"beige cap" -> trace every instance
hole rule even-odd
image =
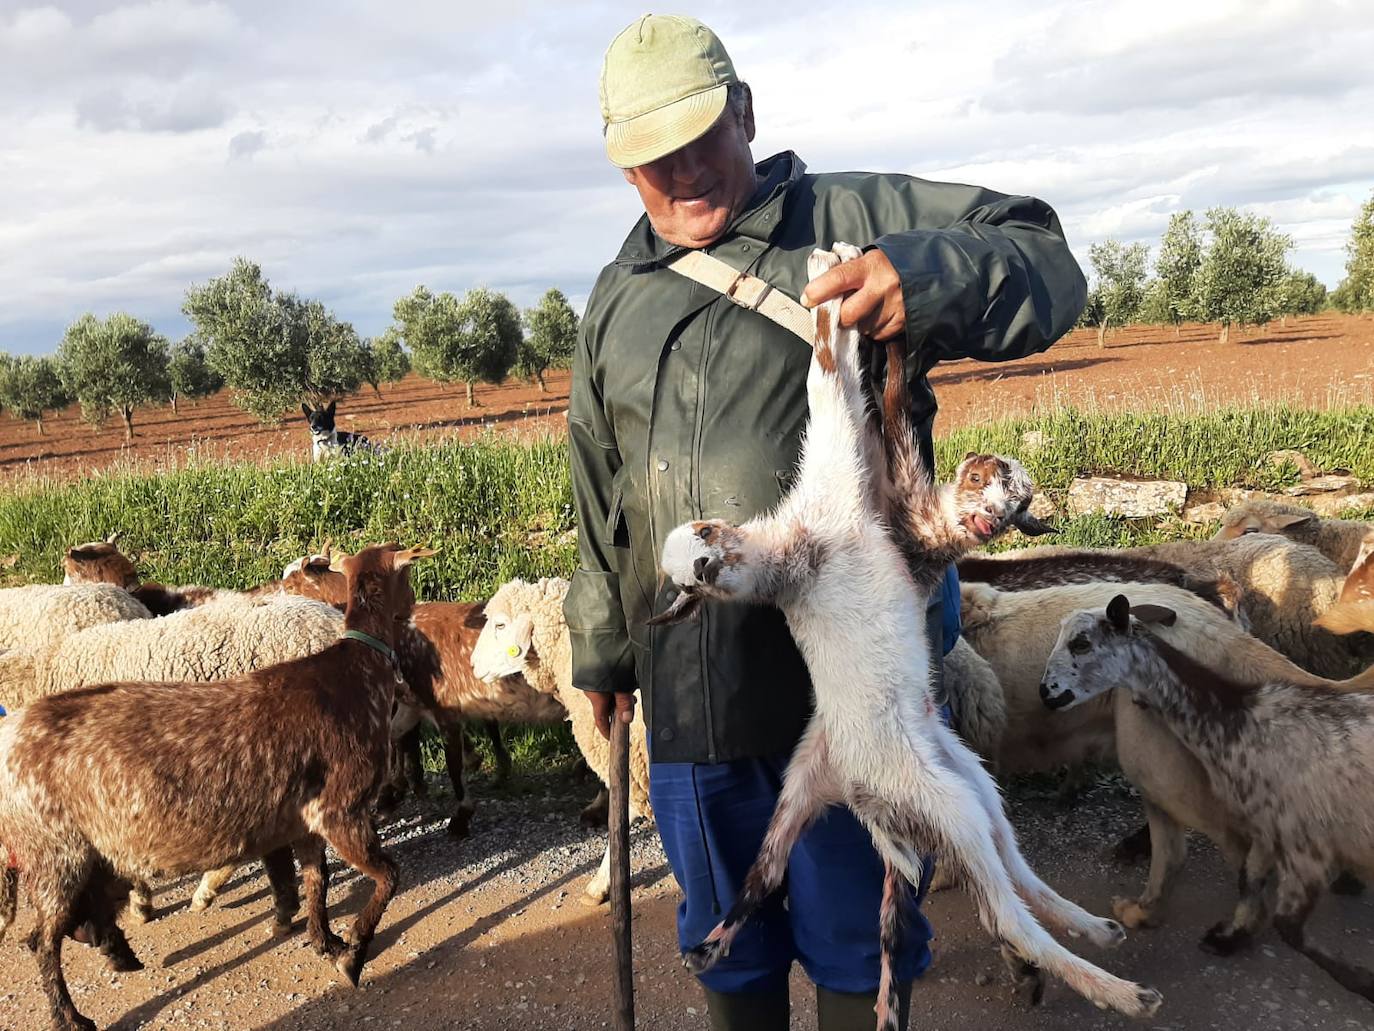
[[[726,106],[728,84],[738,81],[732,63],[719,38],[704,24],[686,16],[644,15],[614,38],[605,55],[600,82],[600,97],[607,152],[614,165],[625,168],[648,164],[692,142],[712,127]]]

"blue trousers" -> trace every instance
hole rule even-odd
[[[884,868],[867,832],[846,807],[834,805],[801,838],[790,855],[784,887],[767,900],[743,927],[728,954],[700,978],[706,988],[721,993],[761,992],[785,985],[792,962],[799,962],[814,984],[832,991],[852,994],[877,992],[880,965],[879,916]],[[677,919],[679,945],[684,950],[701,942],[729,910],[759,849],[777,801],[789,755],[717,763],[652,763],[649,792],[664,849],[684,896]],[[920,888],[905,887],[910,894],[894,971],[897,981],[913,981],[929,967],[932,929],[918,908],[934,868],[928,860]],[[952,566],[941,594],[944,654],[952,648],[959,634],[958,580]]]

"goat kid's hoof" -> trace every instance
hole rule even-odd
[[[215,895],[204,895],[197,893],[190,901],[188,909],[192,912],[201,912],[205,911],[213,905],[215,899]],[[135,921],[140,923],[145,922],[146,918]]]
[[[1345,896],[1359,896],[1364,893],[1365,885],[1360,879],[1347,871],[1338,875],[1330,886],[1330,891],[1334,894]]]
[[[451,817],[446,829],[446,835],[455,840],[463,840],[470,836],[470,827],[473,815],[471,812],[458,812]]]
[[[589,891],[580,896],[579,901],[582,906],[589,908],[599,908],[606,904],[608,900],[608,892],[597,892]]]
[[[1099,948],[1116,948],[1126,940],[1126,930],[1117,920],[1102,918],[1085,928],[1087,939]]]
[[[1126,928],[1132,929],[1149,928],[1157,926],[1158,921],[1152,912],[1143,906],[1136,900],[1121,897],[1113,898],[1112,908],[1114,914]]]
[[[108,967],[111,971],[121,973],[136,972],[145,969],[145,965],[130,951],[126,951],[119,953],[114,953],[107,956]]]
[[[70,1016],[54,1018],[54,1027],[59,1031],[99,1031],[95,1022],[77,1013],[73,1012]]]
[[[155,912],[150,904],[130,904],[127,909],[127,919],[131,924],[140,925],[152,922]],[[199,906],[195,905],[197,900],[193,898],[190,908],[194,911],[204,909],[209,903],[207,902]]]
[[[1199,942],[1199,948],[1204,952],[1223,957],[1232,955],[1249,946],[1251,942],[1251,934],[1244,930],[1233,930],[1226,924],[1217,924],[1207,932]]]
[[[1039,1006],[1042,1002],[1045,988],[1045,980],[1043,972],[1039,968],[1028,964],[1028,968],[1014,976],[1014,994],[1025,1008],[1032,1009]]]
[[[366,957],[365,949],[354,945],[337,958],[334,965],[336,970],[352,987],[357,988],[359,984],[361,973]]]
[[[1146,1017],[1153,1016],[1159,1009],[1163,1002],[1163,995],[1156,989],[1141,986],[1137,988],[1136,997],[1137,1009],[1128,1015],[1136,1017]]]
[[[323,938],[312,938],[310,944],[316,953],[323,957],[333,959],[338,958],[347,951],[348,947],[343,940],[331,932],[326,932]]]
[[[705,941],[691,949],[685,951],[682,955],[683,965],[692,974],[698,976],[712,968],[725,954],[718,937],[710,937]]]

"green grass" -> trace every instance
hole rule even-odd
[[[576,563],[571,493],[564,442],[551,438],[523,444],[492,437],[473,442],[415,446],[323,464],[285,462],[264,466],[201,463],[163,474],[117,471],[66,484],[31,481],[0,495],[0,558],[15,556],[12,566],[0,569],[4,583],[53,582],[61,578],[61,554],[69,545],[123,531],[122,548],[139,556],[140,569],[148,580],[242,588],[278,577],[284,564],[318,547],[327,536],[345,550],[387,540],[439,548],[440,555],[415,567],[414,582],[421,599],[477,598],[514,576],[570,575]],[[1020,456],[1043,491],[1061,496],[1072,477],[1106,472],[1183,480],[1193,487],[1245,486],[1273,489],[1293,481],[1297,473],[1265,464],[1267,452],[1297,448],[1323,469],[1343,468],[1374,483],[1374,407],[1359,406],[1320,411],[1273,405],[1188,412],[1108,413],[1069,408],[959,429],[936,440],[938,472],[946,478],[966,451],[991,451]],[[1211,530],[1091,516],[1066,521],[1054,543],[1104,547],[1127,546]],[[511,736],[518,768],[561,762],[572,752],[569,734],[545,729]],[[1040,447],[1028,451],[1022,438],[1032,430],[1042,435]]]

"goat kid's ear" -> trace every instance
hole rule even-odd
[[[393,556],[394,567],[399,570],[406,568],[413,562],[420,559],[431,557],[438,554],[437,549],[421,548],[410,548],[395,552]]]
[[[1011,525],[1028,536],[1036,536],[1059,533],[1058,528],[1050,525],[1030,513],[1028,509],[1023,509],[1011,518]]]
[[[1129,622],[1131,611],[1130,603],[1125,595],[1118,594],[1110,601],[1106,609],[1107,618],[1115,630],[1124,634],[1129,628]]]
[[[1166,606],[1147,603],[1129,608],[1129,613],[1142,623],[1172,626],[1176,623],[1177,617],[1176,611]]]
[[[1317,517],[1315,512],[1309,513],[1296,513],[1277,516],[1274,521],[1276,526],[1281,529],[1286,529],[1307,524],[1315,521]]]

